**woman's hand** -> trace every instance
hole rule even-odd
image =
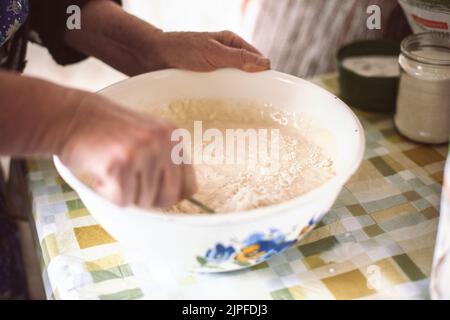
[[[59,153],[61,159],[72,171],[89,180],[95,190],[104,197],[121,206],[136,205],[144,208],[169,206],[193,194],[196,190],[195,176],[191,165],[175,165],[171,159],[171,152],[172,148],[171,135],[175,127],[168,122],[124,109],[103,97],[92,94],[87,94],[78,105],[76,114],[71,122]]]
[[[174,204],[196,192],[195,176],[191,165],[175,165],[171,158],[172,145],[171,136],[174,126],[168,122],[125,109],[100,95],[64,87],[39,79],[0,71],[0,155],[8,155],[21,157],[32,154],[57,154],[63,162],[76,174],[89,180],[95,190],[108,199],[122,206],[134,204],[141,207],[166,206]]]
[[[130,76],[166,68],[176,68],[199,71],[209,71],[220,68],[231,67],[253,72],[270,69],[270,61],[256,49],[237,35],[229,31],[215,32],[165,32],[138,18],[126,12],[112,1],[87,1],[82,10],[83,26],[80,30],[65,30],[65,40],[68,45],[81,52],[98,58],[118,70]]]
[[[270,68],[270,60],[266,58],[255,48],[233,32],[227,31],[219,32],[161,32],[152,45],[156,46],[165,68],[176,68],[197,71],[211,71],[219,68],[232,67],[250,72],[254,72],[266,70]],[[154,53],[154,48],[149,50]]]

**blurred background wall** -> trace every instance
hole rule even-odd
[[[236,32],[249,41],[259,1],[233,0],[191,0],[187,1],[181,0],[123,0],[124,8],[129,12],[141,18],[166,31],[218,31],[227,29]],[[46,49],[32,43],[28,49],[27,59],[28,61],[25,74],[36,76],[77,88],[95,91],[126,77],[92,57],[80,63],[74,65],[63,67],[56,65],[52,60]],[[244,4],[248,4],[245,11],[245,15],[242,14]]]

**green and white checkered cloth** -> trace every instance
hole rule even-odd
[[[356,111],[366,130],[367,149],[360,169],[346,186],[332,209],[312,232],[307,235],[297,246],[253,268],[233,273],[208,275],[194,274],[175,274],[151,261],[145,261],[122,250],[120,244],[107,234],[89,213],[74,191],[60,178],[49,159],[33,159],[29,161],[29,177],[33,206],[33,214],[46,292],[49,299],[237,299],[306,299],[429,298],[429,280],[439,212],[440,195],[444,165],[448,150],[447,146],[428,146],[416,144],[402,138],[395,130],[391,116]],[[337,91],[336,77],[322,78],[321,84],[331,91]]]

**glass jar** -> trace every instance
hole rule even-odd
[[[444,143],[449,140],[450,132],[450,34],[435,32],[426,32],[409,36],[402,41],[399,62],[401,70],[396,112],[394,119],[397,129],[405,136],[416,141],[426,143]]]

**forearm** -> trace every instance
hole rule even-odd
[[[73,117],[82,95],[81,91],[71,89],[59,86],[46,81],[7,72],[0,72],[0,155],[21,156],[33,154],[57,154],[64,139],[65,134],[70,126],[70,121]]]
[[[107,0],[92,0],[83,7],[81,17],[81,30],[66,30],[65,40],[68,45],[85,54],[96,57],[120,71],[128,75],[135,75],[143,72],[143,70],[149,71],[165,68],[166,66],[158,50],[157,40],[162,31],[158,29],[134,16],[127,13],[119,6],[112,2]]]

